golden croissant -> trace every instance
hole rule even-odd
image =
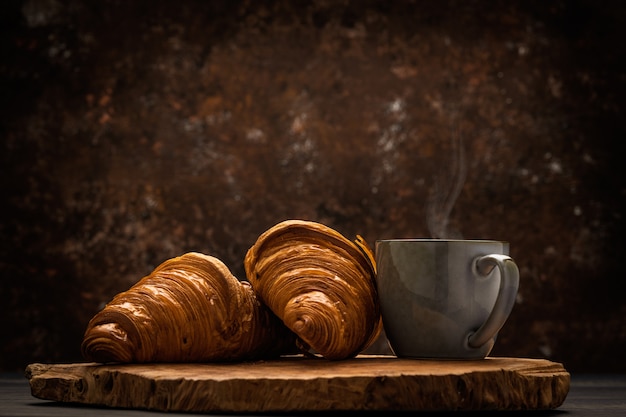
[[[210,256],[192,252],[166,261],[128,290],[118,295],[89,321],[81,347],[83,355],[87,360],[98,362],[187,362],[253,360],[296,352],[295,337],[257,298],[249,283],[239,281],[219,259]]]
[[[320,223],[298,220],[289,220],[280,223],[263,233],[248,251],[244,263],[247,278],[261,299],[299,338],[298,342],[304,350],[311,350],[331,360],[343,359],[355,356],[372,343],[381,331],[380,311],[375,283],[375,265],[371,250],[360,236],[356,242],[351,241],[336,231]]]

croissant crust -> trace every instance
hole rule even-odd
[[[89,322],[81,347],[83,355],[87,360],[98,362],[190,362],[244,360],[270,357],[295,352],[295,337],[268,308],[261,304],[249,283],[239,281],[219,259],[210,256],[192,252],[166,261],[128,290],[115,296],[112,301]]]
[[[382,327],[375,283],[375,266],[371,250],[360,236],[355,242],[349,240],[335,230],[319,223],[300,220],[289,220],[280,223],[263,233],[247,253],[244,262],[247,278],[261,299],[299,338],[301,345],[329,359],[345,359],[356,355],[372,343],[379,334]]]

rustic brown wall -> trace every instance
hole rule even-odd
[[[16,370],[33,361],[52,362],[80,360],[78,349],[86,322],[103,304],[168,258],[193,250],[218,256],[242,279],[244,254],[261,232],[285,218],[303,218],[322,222],[349,236],[361,233],[372,246],[376,239],[395,237],[455,237],[507,239],[522,272],[519,300],[492,354],[550,358],[575,371],[625,371],[626,330],[623,269],[625,188],[621,171],[625,137],[624,116],[624,8],[620,2],[544,1],[148,1],[10,0],[0,6],[2,60],[0,70],[1,190],[3,211],[0,233],[1,304],[0,369]]]

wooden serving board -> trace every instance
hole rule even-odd
[[[64,364],[30,364],[25,372],[30,381],[32,395],[38,398],[63,402],[152,410],[216,413],[233,412],[246,413],[303,411],[380,410],[536,410],[557,408],[563,403],[569,390],[570,375],[561,364],[546,360],[490,357],[483,360],[461,361],[446,361],[401,359],[391,356],[362,356],[350,360],[330,361],[320,358],[286,357],[269,361],[223,364],[144,364],[106,365],[90,363]]]

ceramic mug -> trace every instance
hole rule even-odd
[[[480,240],[397,239],[376,241],[375,253],[377,268],[377,287],[385,332],[391,348],[397,357],[453,359],[478,359],[486,357],[493,348],[497,334],[507,320],[515,302],[519,283],[519,270],[513,259],[508,256],[509,246],[508,242]]]

